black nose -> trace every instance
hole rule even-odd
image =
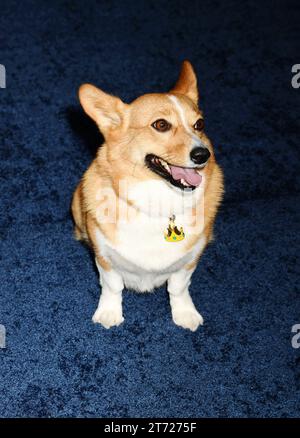
[[[211,154],[210,153],[208,149],[204,147],[196,147],[191,151],[190,156],[191,160],[196,164],[202,164],[206,162],[209,158]]]

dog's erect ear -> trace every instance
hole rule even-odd
[[[180,74],[176,84],[170,92],[172,93],[176,93],[185,95],[191,99],[197,105],[199,96],[198,97],[197,78],[194,69],[189,61],[185,60],[182,65]]]
[[[96,122],[103,134],[111,130],[121,127],[125,122],[127,109],[127,105],[118,98],[105,93],[96,87],[90,84],[82,84],[79,89],[79,100],[85,112]]]

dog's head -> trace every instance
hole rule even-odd
[[[198,106],[198,92],[196,75],[189,61],[184,61],[178,81],[173,89],[167,93],[153,94],[147,94],[138,98],[130,104],[123,103],[119,98],[109,95],[89,84],[82,85],[79,90],[80,101],[85,111],[98,125],[106,140],[107,159],[116,173],[125,177],[130,175],[143,180],[154,178],[162,179],[171,186],[182,189],[194,189],[201,184],[202,177],[208,166],[214,159],[212,146],[204,131],[203,115]]]

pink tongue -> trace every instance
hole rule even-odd
[[[199,186],[202,180],[202,176],[197,173],[195,169],[179,167],[170,165],[171,173],[173,178],[176,180],[184,179],[189,185],[195,186]]]

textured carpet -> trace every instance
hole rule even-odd
[[[6,349],[0,349],[0,416],[62,417],[67,416],[92,417],[155,416],[201,417],[300,416],[300,351],[291,347],[291,326],[300,322],[297,262],[299,249],[299,133],[300,91],[291,87],[291,65],[299,63],[300,45],[299,37],[300,3],[295,1],[139,1],[2,1],[0,17],[0,63],[7,67],[7,89],[0,89],[0,173],[1,189],[0,242],[1,248],[0,321],[7,329]],[[98,279],[89,251],[73,239],[69,203],[75,186],[94,155],[102,137],[80,109],[76,94],[80,83],[91,82],[129,101],[143,93],[167,90],[176,81],[181,61],[186,58],[192,61],[199,77],[201,105],[205,112],[207,131],[215,145],[217,157],[225,172],[227,192],[216,224],[215,241],[206,251],[193,278],[191,293],[205,320],[205,325],[194,334],[172,324],[167,295],[163,289],[143,295],[126,292],[124,296],[125,324],[109,331],[90,322],[99,294]]]

